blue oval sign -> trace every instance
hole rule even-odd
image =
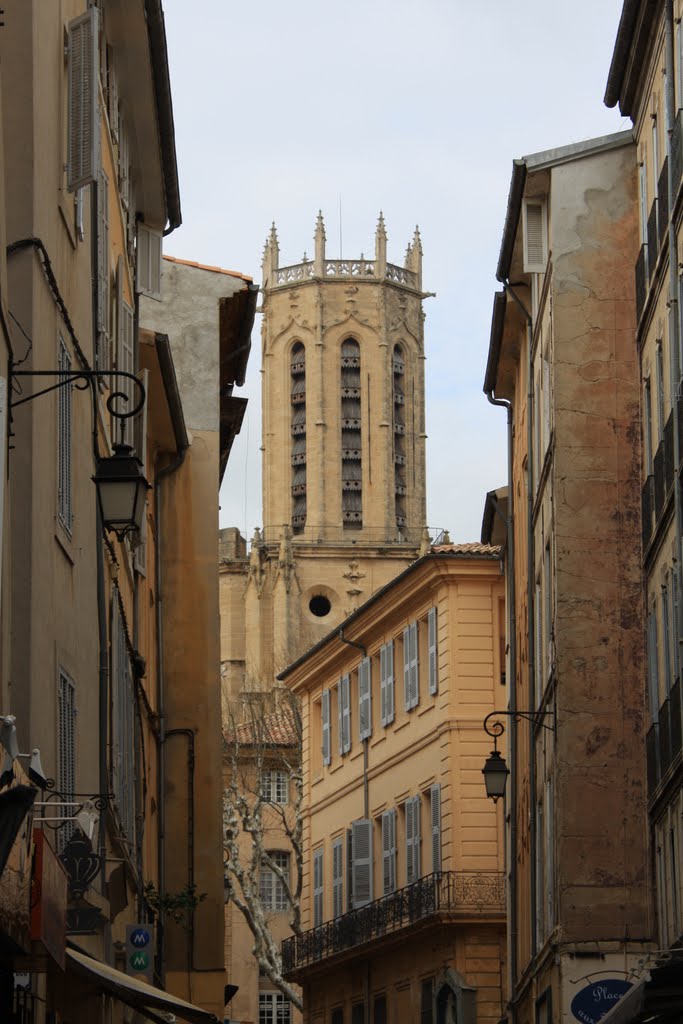
[[[632,986],[632,983],[621,979],[614,979],[608,978],[590,984],[579,991],[573,998],[570,1008],[575,1019],[585,1024],[596,1024],[622,997]]]
[[[131,932],[129,941],[134,947],[138,948],[146,946],[150,941],[150,932],[143,928],[137,928]]]

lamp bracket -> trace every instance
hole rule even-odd
[[[131,380],[137,389],[138,395],[136,402],[124,391],[114,391],[107,397],[106,406],[109,413],[121,422],[121,432],[123,437],[125,421],[134,416],[143,408],[146,395],[144,386],[141,380],[130,372],[118,370],[75,370],[71,371],[57,370],[15,370],[11,365],[9,374],[11,394],[12,379],[24,377],[44,377],[59,378],[56,383],[11,402],[10,410],[67,385],[73,385],[80,391],[92,386],[93,382],[107,376]],[[130,409],[120,407],[119,402],[133,403]]]
[[[496,710],[489,713],[484,720],[483,727],[486,733],[494,739],[494,745],[506,729],[502,721],[494,721],[490,723],[490,719],[498,719],[502,717],[510,718],[515,723],[523,720],[531,722],[534,726],[538,726],[554,733],[556,728],[556,718],[554,710],[520,711]],[[547,725],[543,720],[547,717],[552,717],[552,725]]]

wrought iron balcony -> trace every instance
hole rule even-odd
[[[487,872],[471,873],[448,871],[429,875],[401,889],[302,934],[283,940],[282,947],[283,972],[287,975],[294,975],[300,970],[403,930],[436,919],[494,915],[502,917],[505,912],[505,881],[503,872]]]

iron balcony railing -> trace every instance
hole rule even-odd
[[[302,934],[285,939],[282,944],[282,962],[285,975],[406,928],[438,915],[448,914],[503,915],[505,911],[505,880],[503,872],[487,872],[471,873],[448,871],[429,875],[401,889]]]

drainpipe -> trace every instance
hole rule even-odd
[[[515,567],[513,497],[513,422],[511,401],[493,398],[493,390],[485,392],[489,404],[507,409],[507,459],[508,493],[506,529],[507,563],[507,607],[509,643],[509,672],[508,689],[509,709],[513,716],[516,710],[516,646]],[[516,1005],[513,998],[517,981],[517,946],[518,930],[517,897],[517,775],[516,767],[517,749],[516,726],[512,716],[509,732],[509,753],[512,769],[510,775],[510,848],[509,881],[509,987],[511,1016],[514,1024],[516,1012]]]
[[[533,373],[532,358],[533,318],[506,279],[502,283],[506,292],[514,301],[522,313],[526,322],[527,349],[527,524],[527,628],[529,709],[535,709],[535,639],[534,584],[535,580],[533,522],[533,397]],[[537,951],[536,932],[536,778],[534,723],[531,717],[528,724],[529,738],[529,760],[528,764],[530,795],[530,865],[531,957],[535,956]]]
[[[681,457],[679,438],[680,411],[679,406],[681,369],[680,362],[680,328],[678,294],[678,263],[674,206],[677,184],[673,179],[672,142],[676,124],[674,86],[674,23],[673,0],[665,0],[665,55],[666,77],[665,107],[668,165],[668,174],[667,178],[669,222],[668,227],[669,255],[669,334],[670,374],[673,423],[674,509],[677,565],[675,569],[675,584],[678,593],[676,631],[677,662],[680,674],[683,654],[681,647],[683,640],[683,602],[681,598],[681,584],[683,580],[683,542],[681,492],[678,474]]]

